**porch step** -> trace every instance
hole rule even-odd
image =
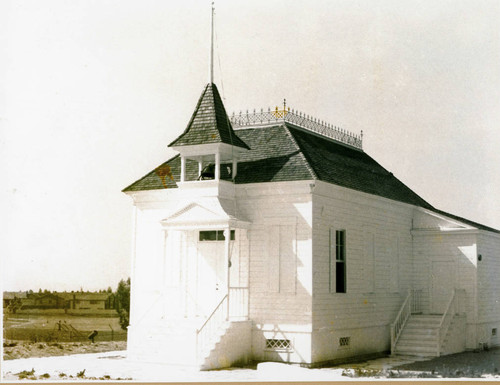
[[[406,324],[397,342],[394,354],[421,356],[437,356],[438,338],[438,330],[441,319],[441,315],[411,315]]]
[[[228,367],[238,362],[247,363],[250,354],[251,338],[251,321],[233,321],[225,323],[224,327],[219,329],[218,333],[213,340],[200,351],[200,361],[201,369],[211,369]]]

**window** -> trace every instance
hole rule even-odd
[[[497,328],[493,328],[492,331],[492,336],[496,336],[497,334]]]
[[[215,230],[211,231],[200,231],[199,234],[199,241],[223,241],[225,240],[224,231],[222,230]],[[235,230],[231,230],[230,235],[230,240],[235,240]]]
[[[346,293],[346,276],[345,259],[346,255],[345,242],[345,230],[337,230],[336,233],[336,293]]]
[[[286,339],[266,339],[266,349],[279,350],[287,350],[291,348],[290,340]]]
[[[330,275],[329,284],[329,289],[331,293],[346,293],[346,230],[338,230],[330,229],[330,256],[329,271]]]

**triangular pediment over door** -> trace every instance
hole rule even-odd
[[[233,209],[231,210],[223,206],[228,206],[227,202],[224,202],[215,197],[213,198],[208,198],[198,201],[185,202],[181,207],[165,218],[161,222],[164,228],[181,229],[214,229],[222,227],[239,228],[247,228],[250,224],[248,221],[240,216],[236,216]]]

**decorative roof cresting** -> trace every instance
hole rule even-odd
[[[259,111],[253,110],[253,112],[246,111],[246,113],[241,112],[238,114],[233,113],[230,117],[230,121],[234,129],[245,128],[260,126],[267,126],[279,123],[288,123],[334,140],[349,146],[362,150],[363,131],[358,135],[352,133],[339,127],[330,124],[318,119],[312,117],[301,112],[286,107],[286,101],[285,99],[281,109],[277,107],[273,110],[269,107],[266,112],[262,109]]]

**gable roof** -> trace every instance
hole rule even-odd
[[[215,84],[209,82],[205,87],[201,95],[191,118],[184,132],[168,146],[176,146],[196,145],[212,143],[223,143],[249,149],[246,143],[239,138],[234,132]]]

